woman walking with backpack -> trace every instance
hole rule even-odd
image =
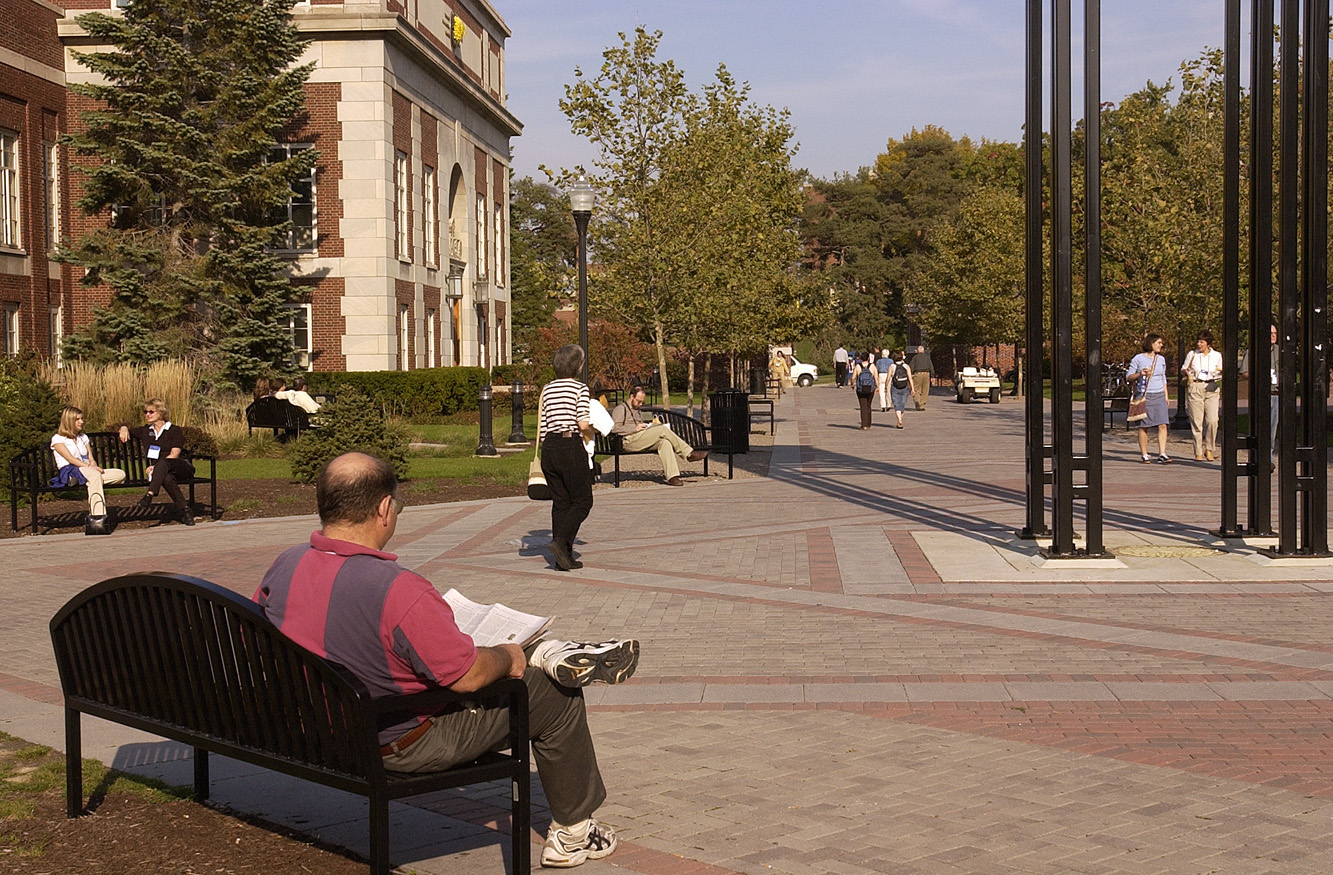
[[[857,359],[852,376],[852,382],[860,407],[860,430],[868,430],[871,426],[871,402],[875,392],[876,386],[875,368],[870,353]]]
[[[896,428],[903,428],[903,413],[911,395],[912,379],[912,372],[905,360],[905,354],[901,349],[893,353],[893,363],[890,369],[888,379],[890,397],[896,418]]]

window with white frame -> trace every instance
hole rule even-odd
[[[487,359],[488,331],[487,319],[484,305],[478,304],[476,308],[476,319],[477,335],[479,348],[477,366],[482,367],[489,367],[488,357]]]
[[[431,308],[426,311],[425,337],[426,343],[426,367],[433,368],[438,366],[436,346],[437,314],[435,309]]]
[[[20,214],[19,153],[17,133],[9,130],[0,129],[0,246],[12,248],[21,248],[20,227]]]
[[[311,304],[288,304],[285,315],[285,327],[291,342],[291,362],[293,366],[306,370],[311,368],[312,357]]]
[[[409,344],[411,328],[410,310],[407,305],[400,304],[398,310],[398,337],[399,341],[398,360],[398,370],[410,370],[409,353]]]
[[[395,242],[395,256],[404,261],[411,261],[409,218],[410,195],[409,182],[409,159],[407,154],[396,150],[394,168],[395,214],[396,227]]]
[[[63,334],[63,311],[61,306],[49,307],[49,337],[51,356],[56,368],[63,368],[62,352]]]
[[[439,262],[438,249],[438,219],[436,203],[436,172],[434,167],[425,164],[423,168],[424,211],[424,239],[425,263],[429,266],[438,266]]]
[[[482,193],[477,195],[475,224],[476,230],[476,278],[483,281],[487,275],[487,232],[488,224],[485,197]]]
[[[9,356],[17,355],[19,351],[20,329],[20,309],[18,303],[6,302],[0,305],[0,338],[3,342],[3,347],[0,352]]]
[[[317,221],[315,197],[315,169],[313,165],[308,174],[292,182],[290,195],[286,204],[278,210],[277,220],[290,222],[290,226],[278,242],[278,249],[285,251],[310,251],[316,249]],[[313,148],[312,144],[279,144],[270,151],[270,161],[275,163],[283,161],[302,151]]]
[[[45,197],[44,202],[46,242],[48,250],[53,250],[60,240],[59,187],[59,170],[58,149],[54,143],[43,143],[43,181]]]
[[[493,214],[494,218],[492,231],[493,237],[494,268],[493,273],[495,284],[501,287],[505,285],[503,254],[503,205],[497,202],[494,206]]]

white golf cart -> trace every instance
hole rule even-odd
[[[990,403],[999,404],[1001,395],[1001,380],[994,368],[964,367],[955,379],[956,399],[958,403],[969,403],[976,398],[989,398]]]

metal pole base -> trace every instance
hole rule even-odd
[[[1038,553],[1043,559],[1052,561],[1069,560],[1105,559],[1110,560],[1116,558],[1108,549],[1098,553],[1091,552],[1082,548],[1077,548],[1068,553],[1053,553],[1050,548],[1042,548]]]
[[[1038,530],[1034,530],[1030,527],[1024,527],[1023,529],[1015,530],[1014,534],[1017,539],[1030,541],[1045,538],[1049,538],[1052,534],[1050,530],[1044,527]]]

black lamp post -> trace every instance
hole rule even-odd
[[[589,355],[587,299],[587,229],[596,195],[595,191],[586,176],[580,175],[574,182],[569,191],[569,198],[578,234],[579,294],[579,344],[584,352],[584,359],[582,379],[586,386],[589,380]]]

